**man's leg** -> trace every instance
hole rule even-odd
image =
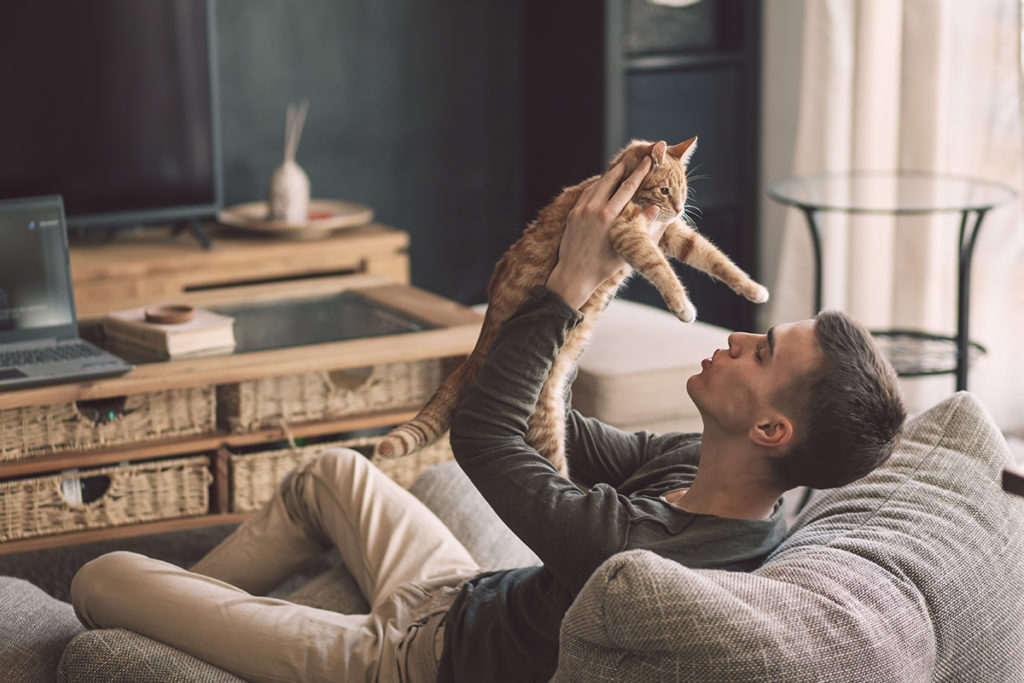
[[[250,681],[394,681],[393,666],[387,657],[401,637],[396,626],[372,615],[346,615],[294,604],[283,600],[253,596],[229,584],[136,553],[114,552],[102,556],[83,566],[72,582],[72,600],[80,620],[89,628],[123,628],[150,637],[220,667]]]
[[[371,606],[391,595],[399,584],[419,583],[446,575],[478,573],[478,564],[450,531],[425,505],[354,450],[340,449],[328,451],[293,471],[281,484],[278,492],[261,510],[192,567],[192,571],[217,578],[255,594],[265,594],[293,573],[305,560],[334,545]]]
[[[423,588],[458,584],[479,569],[470,555],[429,510],[354,451],[330,451],[291,474],[271,501],[189,571],[125,552],[104,556],[83,567],[72,586],[74,604],[83,622],[92,627],[122,627],[138,631],[254,680],[316,680],[319,675],[344,680],[390,680],[394,664],[394,648],[423,604]],[[347,616],[248,594],[265,592],[285,578],[297,565],[334,542],[375,611],[371,616]]]

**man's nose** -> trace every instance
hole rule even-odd
[[[738,357],[742,352],[744,347],[756,336],[748,333],[734,332],[728,336],[729,355],[734,358]]]
[[[741,349],[741,333],[737,333],[733,332],[728,337],[728,351],[731,358],[736,358]]]

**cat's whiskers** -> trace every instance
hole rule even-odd
[[[686,169],[686,178],[689,183],[695,180],[700,180],[709,178],[709,175],[700,173],[704,164],[703,162],[699,162]]]
[[[697,207],[689,204],[685,204],[680,218],[692,228],[698,231],[698,227],[692,213],[702,218],[702,211]]]

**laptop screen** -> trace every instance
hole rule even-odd
[[[63,207],[59,196],[32,199],[0,201],[0,343],[47,337],[64,337],[74,335],[77,327],[74,312]]]

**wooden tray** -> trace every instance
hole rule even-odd
[[[252,230],[275,235],[302,238],[311,238],[320,237],[339,229],[364,225],[370,222],[374,216],[374,211],[368,206],[344,201],[320,199],[310,199],[308,212],[309,218],[307,223],[292,223],[267,219],[269,211],[267,201],[256,201],[225,208],[218,212],[217,218],[220,223],[245,230]]]

